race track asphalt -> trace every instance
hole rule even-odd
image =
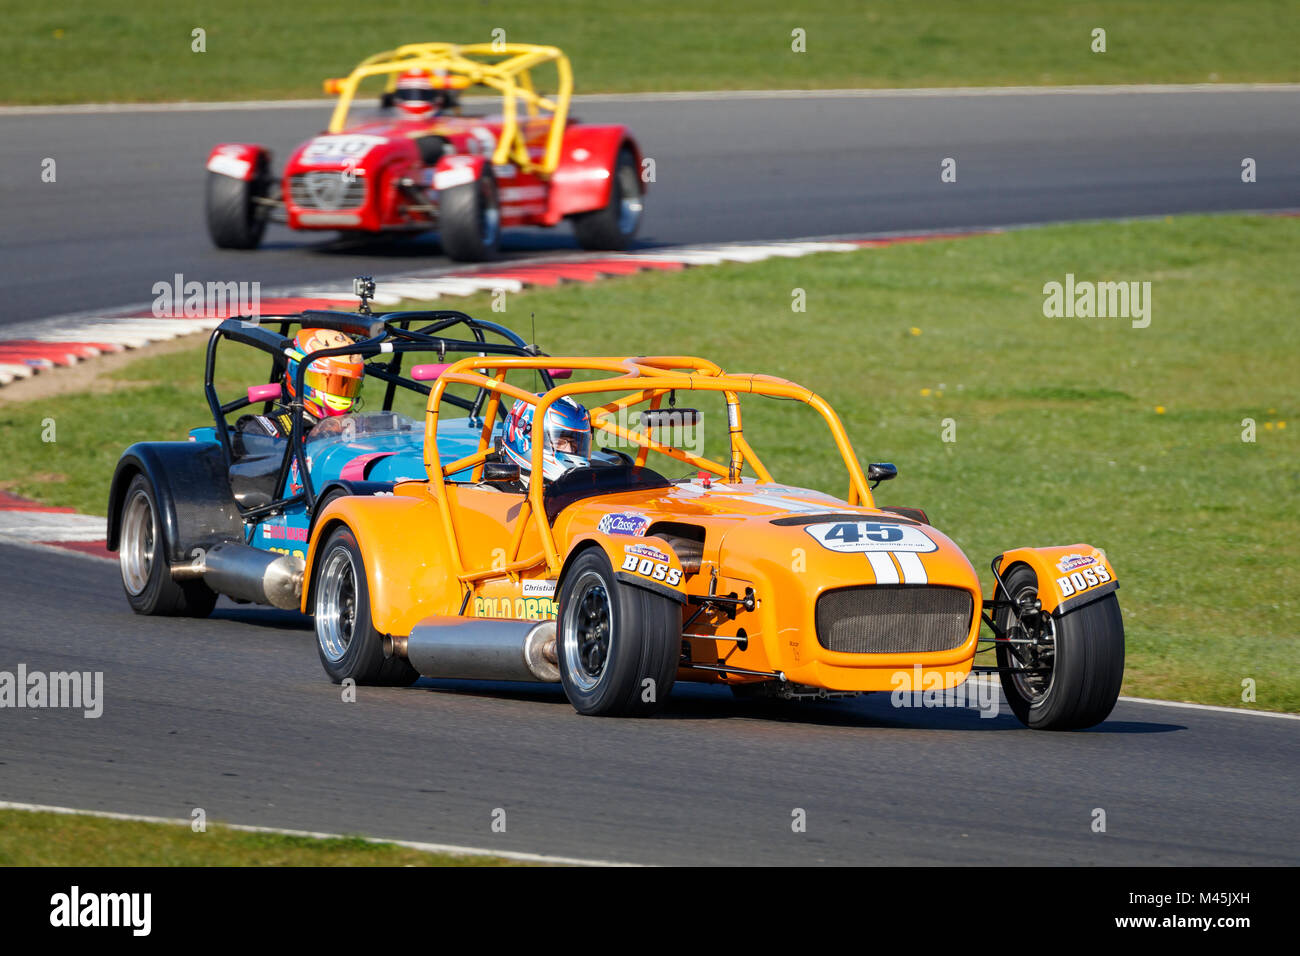
[[[578,102],[574,112],[584,120],[626,122],[657,167],[642,234],[643,245],[781,238],[980,226],[1088,218],[1300,206],[1300,91],[1270,91],[1056,95],[872,96],[805,95],[788,98]],[[259,281],[268,289],[305,282],[336,282],[367,271],[380,276],[445,265],[435,240],[344,243],[273,227],[257,253],[218,251],[209,244],[203,220],[204,160],[213,144],[226,141],[262,142],[281,156],[325,125],[326,107],[286,109],[95,114],[0,115],[0,323],[151,301],[153,284],[181,272],[187,279]],[[568,228],[508,232],[508,255],[575,248]],[[1257,161],[1258,182],[1241,183],[1241,162],[1247,156]],[[940,182],[940,163],[949,156],[957,161],[957,182]],[[57,182],[41,182],[42,160],[55,158]]]
[[[989,720],[968,709],[894,709],[882,694],[847,702],[771,707],[736,704],[726,692],[679,686],[662,717],[640,721],[579,718],[554,687],[423,681],[411,689],[360,688],[357,702],[346,704],[320,668],[309,623],[293,614],[221,604],[210,621],[134,617],[124,601],[115,565],[101,559],[0,545],[0,578],[6,621],[0,632],[0,670],[90,670],[104,673],[104,707],[98,720],[70,710],[0,709],[0,799],[188,819],[197,806],[213,821],[352,833],[612,861],[660,864],[1300,864],[1300,768],[1297,721],[1125,702],[1095,731],[1052,735],[1024,730],[1007,711]],[[792,831],[795,810],[806,813],[806,833]],[[491,828],[496,810],[505,810],[506,833]],[[1105,810],[1105,833],[1092,830],[1097,808]]]

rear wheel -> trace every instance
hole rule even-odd
[[[268,207],[256,201],[267,197],[270,186],[270,178],[265,159],[261,159],[252,179],[245,181],[214,172],[208,171],[206,202],[208,232],[213,242],[219,248],[248,250],[256,248],[260,243],[266,228]]]
[[[204,617],[210,615],[218,596],[200,580],[177,581],[173,579],[168,558],[169,549],[159,514],[156,492],[150,479],[145,474],[137,474],[128,486],[119,522],[119,566],[123,585],[129,604],[136,613],[146,615]]]
[[[557,654],[562,685],[569,700],[580,714],[599,716],[648,716],[661,709],[674,684],[680,653],[681,607],[669,598],[619,582],[602,550],[593,548],[580,555],[568,571],[560,594],[557,633]]]
[[[354,536],[347,527],[340,527],[331,532],[319,554],[313,606],[319,658],[326,672],[336,684],[350,678],[358,684],[404,686],[413,683],[419,676],[406,660],[395,656],[386,657],[384,636],[373,628],[366,574],[361,552]]]
[[[1027,615],[1019,622],[1008,607],[998,610],[998,625],[1012,642],[999,642],[996,653],[1002,687],[1014,714],[1029,728],[1045,730],[1075,730],[1097,725],[1109,715],[1119,695],[1124,670],[1124,635],[1122,617],[1116,596],[1112,593],[1056,617]],[[1002,576],[1013,602],[1030,605],[1038,596],[1037,574],[1026,565],[1018,565]]]
[[[497,185],[490,171],[486,170],[477,180],[442,191],[440,196],[439,231],[443,251],[449,258],[459,261],[480,261],[492,258],[497,254],[500,242],[500,211]]]
[[[607,203],[603,208],[572,216],[573,229],[578,242],[585,250],[623,250],[631,243],[639,227],[644,208],[644,202],[635,155],[631,149],[625,146],[619,152]]]

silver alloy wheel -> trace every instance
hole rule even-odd
[[[356,620],[357,578],[352,556],[346,548],[340,545],[333,548],[326,557],[323,570],[317,585],[315,618],[317,638],[323,654],[332,663],[337,663],[344,657],[354,635]]]
[[[123,510],[119,552],[119,564],[124,587],[131,596],[138,596],[145,590],[149,582],[153,566],[156,534],[153,510],[147,493],[143,488],[136,491]]]
[[[613,641],[613,613],[611,597],[603,578],[596,570],[586,570],[579,578],[566,604],[563,620],[562,646],[566,670],[575,685],[584,692],[589,692],[597,686],[608,662]]]

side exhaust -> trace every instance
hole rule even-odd
[[[406,656],[411,665],[423,676],[440,678],[539,682],[555,683],[560,679],[555,653],[555,621],[523,621],[504,619],[448,617],[429,617],[415,626],[406,641]]]
[[[203,554],[201,561],[178,566],[172,569],[173,577],[200,577],[214,590],[238,600],[270,605],[287,610],[299,610],[306,562],[300,557],[266,552],[240,543],[223,543],[214,546]]]

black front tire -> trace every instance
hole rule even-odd
[[[350,678],[358,685],[407,686],[420,676],[406,660],[395,655],[386,656],[384,636],[373,628],[366,572],[361,552],[352,531],[344,525],[331,531],[319,554],[313,600],[313,607],[319,657],[325,671],[336,684]]]
[[[575,236],[580,246],[587,250],[624,250],[631,244],[639,228],[644,208],[644,200],[635,155],[629,147],[623,146],[618,155],[607,203],[600,209],[571,216]]]
[[[998,611],[998,626],[1011,637],[1036,639],[1035,645],[998,643],[996,654],[1003,691],[1016,717],[1029,728],[1041,730],[1076,730],[1091,727],[1107,719],[1118,698],[1123,678],[1125,649],[1123,621],[1117,598],[1113,592],[1049,620],[1047,632],[1039,637],[1017,626],[1009,607]],[[1013,600],[1021,601],[1037,597],[1039,586],[1034,570],[1023,564],[1013,567],[1003,578]],[[1045,674],[1011,673],[1029,667],[1047,668]]]
[[[137,614],[162,616],[207,617],[213,609],[218,596],[200,580],[176,581],[172,576],[168,555],[169,550],[152,481],[141,472],[132,479],[124,496],[119,523],[119,568],[125,594],[131,607]]]
[[[496,181],[491,172],[486,171],[475,181],[450,188],[441,192],[439,214],[439,236],[444,253],[455,261],[484,261],[495,257],[499,249],[501,233],[499,196]]]
[[[245,181],[211,171],[208,172],[206,195],[207,226],[212,241],[218,248],[248,250],[258,248],[267,226],[267,208],[254,201],[267,196],[269,188],[269,176],[263,159],[251,180]]]
[[[560,593],[557,627],[557,652],[561,681],[568,700],[580,714],[595,716],[649,716],[659,711],[665,704],[675,681],[680,655],[681,605],[667,597],[618,581],[606,556],[599,548],[592,548],[578,556],[566,574]]]

